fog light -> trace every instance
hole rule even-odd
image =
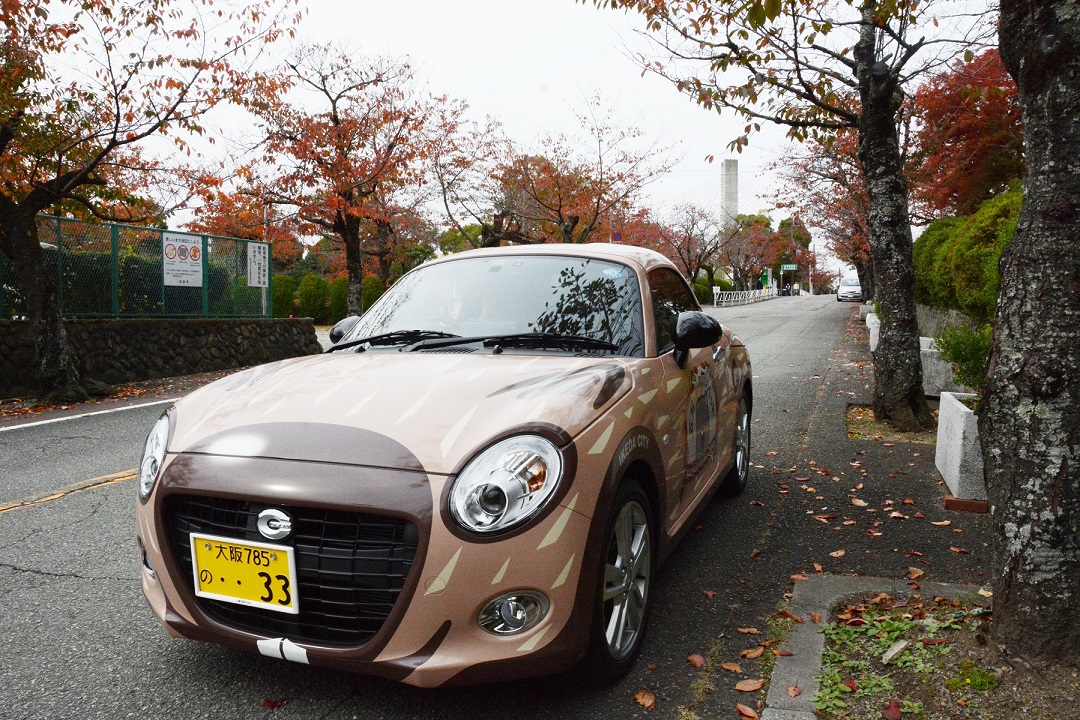
[[[485,631],[498,635],[508,635],[523,632],[533,627],[541,621],[549,611],[550,603],[543,594],[532,591],[521,590],[502,595],[489,602],[480,613],[477,621]]]
[[[145,548],[142,543],[141,539],[138,539],[138,548],[141,556],[141,560],[144,571],[146,572],[151,579],[156,580],[156,573],[149,563]]]

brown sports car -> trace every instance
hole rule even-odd
[[[150,432],[141,464],[137,510],[144,593],[158,618],[173,635],[219,643],[277,658],[374,674],[425,687],[551,674],[583,662],[590,675],[614,680],[629,669],[642,647],[656,567],[716,489],[737,494],[748,480],[752,394],[750,361],[744,344],[700,309],[691,291],[672,263],[653,251],[606,244],[534,246],[471,251],[428,263],[403,276],[364,316],[339,322],[328,353],[251,368],[198,390],[170,407]]]

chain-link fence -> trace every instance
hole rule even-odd
[[[270,249],[267,243],[108,223],[91,223],[46,216],[38,217],[38,234],[46,269],[56,280],[63,317],[271,317]],[[23,296],[11,263],[0,253],[0,319],[25,316]]]

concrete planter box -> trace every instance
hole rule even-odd
[[[976,394],[941,392],[935,458],[935,465],[942,475],[952,495],[958,499],[986,500],[987,496],[983,474],[983,463],[977,425],[977,415],[960,400],[964,398],[976,398]]]
[[[871,352],[875,351],[878,344],[880,325],[880,321],[877,315],[871,312],[867,316],[865,321],[869,331],[869,343]]]
[[[962,393],[971,392],[969,388],[960,385],[954,381],[952,364],[942,358],[933,338],[929,337],[920,337],[920,347],[923,376],[923,383],[924,395],[930,397],[939,397],[943,392]]]

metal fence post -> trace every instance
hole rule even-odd
[[[119,225],[115,224],[111,224],[111,259],[112,281],[112,313],[114,318],[119,316],[120,303],[119,300]]]
[[[63,230],[61,217],[56,217],[56,224],[57,248],[57,290],[59,310],[62,319],[64,315],[63,262]]]
[[[202,287],[202,314],[204,318],[209,317],[209,282],[210,282],[208,257],[209,243],[207,235],[201,235],[202,264],[202,274],[203,278]]]
[[[268,256],[267,261],[267,286],[265,290],[266,303],[264,304],[263,313],[264,318],[273,318],[273,285],[272,262],[272,247],[267,247]]]

